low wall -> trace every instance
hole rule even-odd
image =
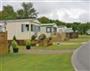
[[[0,55],[3,55],[8,53],[8,45],[7,36],[7,32],[0,32]]]
[[[66,34],[64,33],[55,33],[57,34],[52,34],[52,37],[51,35],[53,42],[61,42],[65,40],[66,36]]]
[[[25,45],[26,44],[25,40],[16,40],[19,46],[20,45]],[[9,48],[12,42],[12,40],[8,40],[8,46]]]
[[[76,32],[68,32],[70,33],[66,33],[66,38],[69,39],[78,38],[79,36],[80,35]]]

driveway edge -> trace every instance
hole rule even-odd
[[[78,70],[75,65],[74,62],[76,54],[79,50],[80,49],[84,46],[90,42],[89,40],[88,42],[87,42],[84,44],[83,44],[73,52],[71,59],[71,62],[73,67],[75,71],[79,71]]]

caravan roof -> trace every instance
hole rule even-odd
[[[54,23],[44,23],[46,24],[41,24],[41,26],[51,26],[56,27],[58,26]]]
[[[36,19],[16,19],[14,20],[0,20],[0,22],[23,22],[28,21],[33,22],[39,24],[41,23]]]

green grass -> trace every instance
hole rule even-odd
[[[70,42],[79,43],[85,42],[90,40],[90,35],[80,35],[79,38],[75,39],[72,39],[68,41],[64,41],[66,42]]]
[[[67,44],[69,43],[65,44],[66,43],[62,44],[62,43],[58,45],[55,45],[57,44],[47,47],[36,47],[33,49],[41,49],[54,50],[72,50],[78,48],[81,44],[76,43],[78,44]]]
[[[70,61],[71,61],[71,53],[67,53],[69,54],[54,55],[41,55],[35,54],[37,55],[26,54],[28,55],[22,54],[10,54],[6,56],[5,55],[1,61],[1,57],[0,59],[0,68],[2,65],[2,67],[1,71],[12,71],[10,70],[15,71],[74,71]]]
[[[0,71],[74,71],[74,70],[71,63],[71,57],[72,53],[56,54],[19,54],[19,53],[17,54],[11,53],[5,56],[3,56],[1,57],[0,55]],[[86,42],[90,40],[90,36],[82,35],[84,36],[81,36],[77,39],[73,39],[63,42],[59,45],[53,45],[49,47],[44,47],[46,48],[42,47],[37,47],[37,49],[49,49],[53,50],[51,49],[55,50],[58,49],[56,50],[60,49],[59,50],[71,49],[75,49],[79,47],[83,42]],[[71,43],[75,43],[76,44],[71,44]]]

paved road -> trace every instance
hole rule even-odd
[[[72,63],[76,71],[90,71],[90,42],[86,44],[81,46],[80,48],[75,51],[72,57]]]

